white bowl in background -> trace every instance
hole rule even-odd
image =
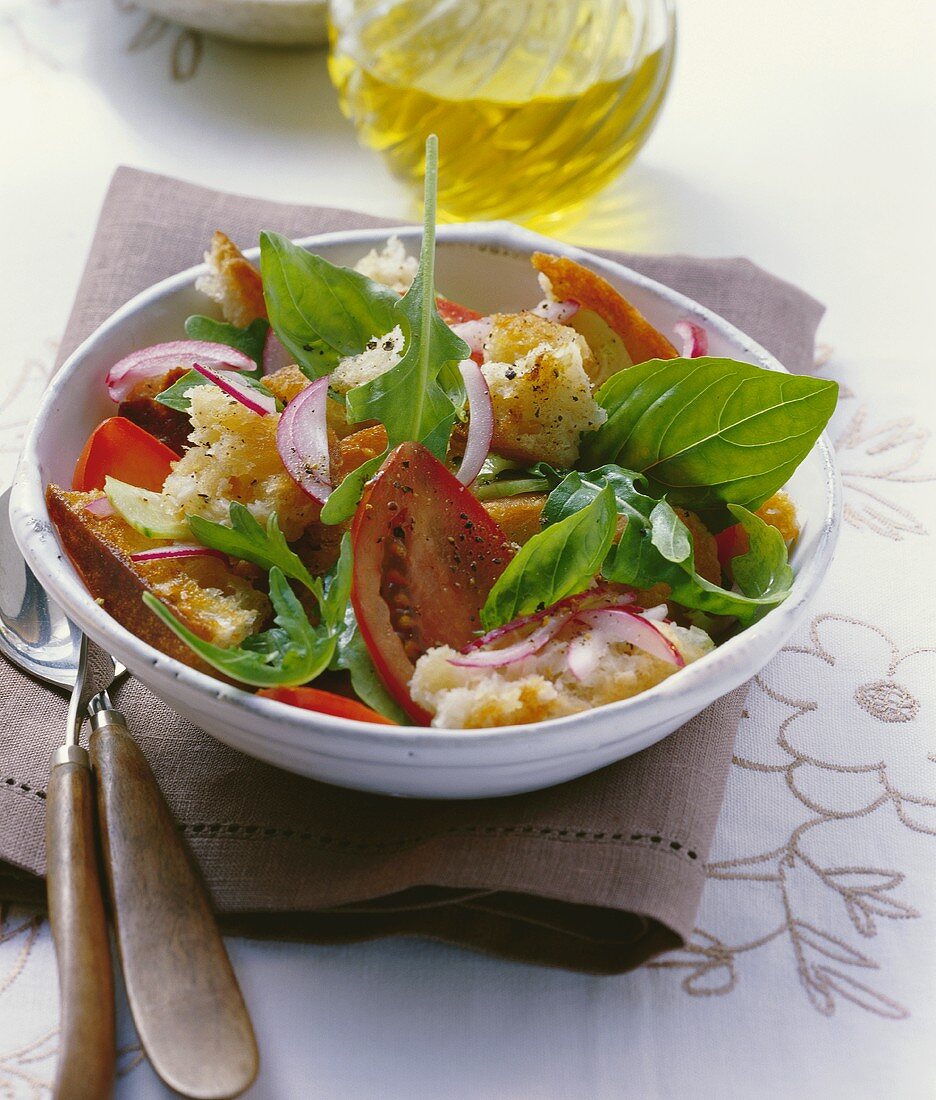
[[[662,739],[715,700],[756,674],[798,627],[831,560],[839,523],[839,487],[832,452],[822,438],[788,483],[803,528],[792,558],[796,576],[790,597],[756,624],[723,644],[714,652],[638,696],[586,712],[540,723],[476,730],[453,730],[375,725],[299,710],[224,684],[161,653],[123,628],[92,599],[61,547],[44,502],[46,484],[70,485],[75,460],[93,426],[114,412],[103,385],[107,368],[130,351],[181,336],[186,316],[206,310],[208,302],[194,287],[201,265],[154,285],[117,311],[69,357],[48,388],[29,431],[12,490],[11,517],[17,543],[42,584],[84,631],[176,710],[229,746],[291,771],[347,787],[403,796],[461,798],[507,795],[549,786],[613,763]],[[724,320],[680,294],[620,265],[503,222],[439,226],[436,282],[445,295],[483,311],[527,308],[540,293],[528,258],[535,249],[561,254],[588,264],[618,288],[661,330],[670,332],[675,321],[689,317],[707,328],[711,354],[737,358],[775,371],[784,369],[771,355]],[[370,229],[309,237],[299,243],[337,263],[350,265],[394,231],[416,252],[421,230],[406,226],[398,230]],[[193,254],[205,243],[192,241]]]

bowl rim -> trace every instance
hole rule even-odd
[[[378,725],[299,709],[223,683],[213,677],[183,664],[131,633],[93,600],[61,546],[45,505],[38,448],[43,429],[63,388],[98,344],[134,316],[193,283],[208,267],[200,263],[146,287],[115,311],[68,356],[48,386],[29,426],[11,490],[11,521],[18,546],[43,585],[80,627],[107,649],[115,636],[119,647],[133,654],[130,668],[159,670],[170,675],[182,695],[213,696],[215,705],[235,707],[241,715],[255,714],[265,738],[296,748],[296,734],[310,747],[309,734],[348,734],[346,748],[385,746],[417,747],[432,756],[449,745],[496,745],[506,747],[536,739],[546,755],[554,759],[564,753],[545,752],[550,741],[557,747],[566,731],[592,722],[597,714],[616,719],[617,732],[608,741],[638,740],[640,732],[659,722],[663,710],[668,715],[696,712],[750,677],[751,650],[764,649],[759,669],[791,634],[830,565],[841,519],[841,488],[833,451],[825,434],[815,444],[824,476],[825,509],[814,553],[795,570],[794,584],[788,599],[765,616],[674,676],[630,698],[545,721],[465,730],[429,726]],[[443,224],[437,230],[438,245],[464,245],[482,251],[529,257],[533,251],[546,250],[586,264],[613,282],[616,279],[663,299],[733,343],[749,360],[770,370],[789,373],[773,355],[721,316],[686,296],[610,258],[549,238],[506,222]],[[393,235],[404,241],[421,238],[422,227],[381,225],[296,238],[296,243],[307,249],[358,244],[377,247]],[[596,743],[566,748],[570,756]],[[256,258],[259,248],[244,250],[248,258]],[[711,689],[722,673],[719,689],[713,696]],[[478,766],[452,760],[451,766]]]

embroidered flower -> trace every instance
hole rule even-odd
[[[814,620],[808,645],[786,648],[756,681],[771,705],[787,709],[780,723],[776,746],[787,759],[786,771],[791,788],[808,807],[834,816],[871,809],[889,800],[904,824],[921,831],[936,833],[936,647],[920,648],[904,653],[877,627],[847,617],[828,614]]]

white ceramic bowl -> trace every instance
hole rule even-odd
[[[206,299],[193,288],[200,266],[159,283],[128,302],[76,350],[50,384],[30,430],[14,484],[11,513],[16,540],[40,581],[84,631],[121,661],[158,696],[226,744],[288,770],[347,787],[407,796],[455,798],[507,795],[559,783],[617,761],[660,740],[720,696],[754,675],[789,637],[803,617],[832,556],[840,513],[838,480],[829,446],[821,439],[789,483],[803,527],[793,558],[797,576],[790,598],[761,621],[697,662],[642,695],[584,713],[533,725],[466,731],[379,726],[305,712],[225,685],[162,654],[124,629],[94,602],[63,553],[42,496],[49,481],[68,486],[76,457],[92,427],[113,411],[102,382],[109,365],[136,348],[179,337],[186,316],[206,309]],[[775,370],[784,370],[771,355],[722,319],[679,294],[623,266],[500,222],[439,227],[437,282],[447,295],[482,310],[522,308],[537,298],[537,285],[527,257],[536,249],[565,254],[593,266],[665,332],[680,318],[694,318],[708,330],[711,354],[729,356]],[[332,261],[349,265],[388,236],[388,231],[374,229],[312,237],[301,243]],[[395,231],[417,252],[419,230],[408,227]]]

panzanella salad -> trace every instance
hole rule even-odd
[[[90,592],[120,623],[175,659],[284,703],[357,719],[459,728],[537,722],[627,698],[654,686],[770,612],[791,590],[790,548],[798,533],[795,509],[781,488],[819,437],[836,404],[834,382],[788,375],[707,354],[707,333],[688,319],[661,334],[601,276],[567,257],[533,254],[528,310],[482,314],[438,295],[434,277],[436,147],[427,145],[425,225],[418,262],[395,237],[350,268],[337,267],[272,232],[262,233],[258,268],[221,232],[214,235],[200,287],[221,317],[193,315],[174,341],[136,351],[111,367],[105,383],[117,413],[94,429],[76,466],[73,488],[48,487],[49,511]]]

